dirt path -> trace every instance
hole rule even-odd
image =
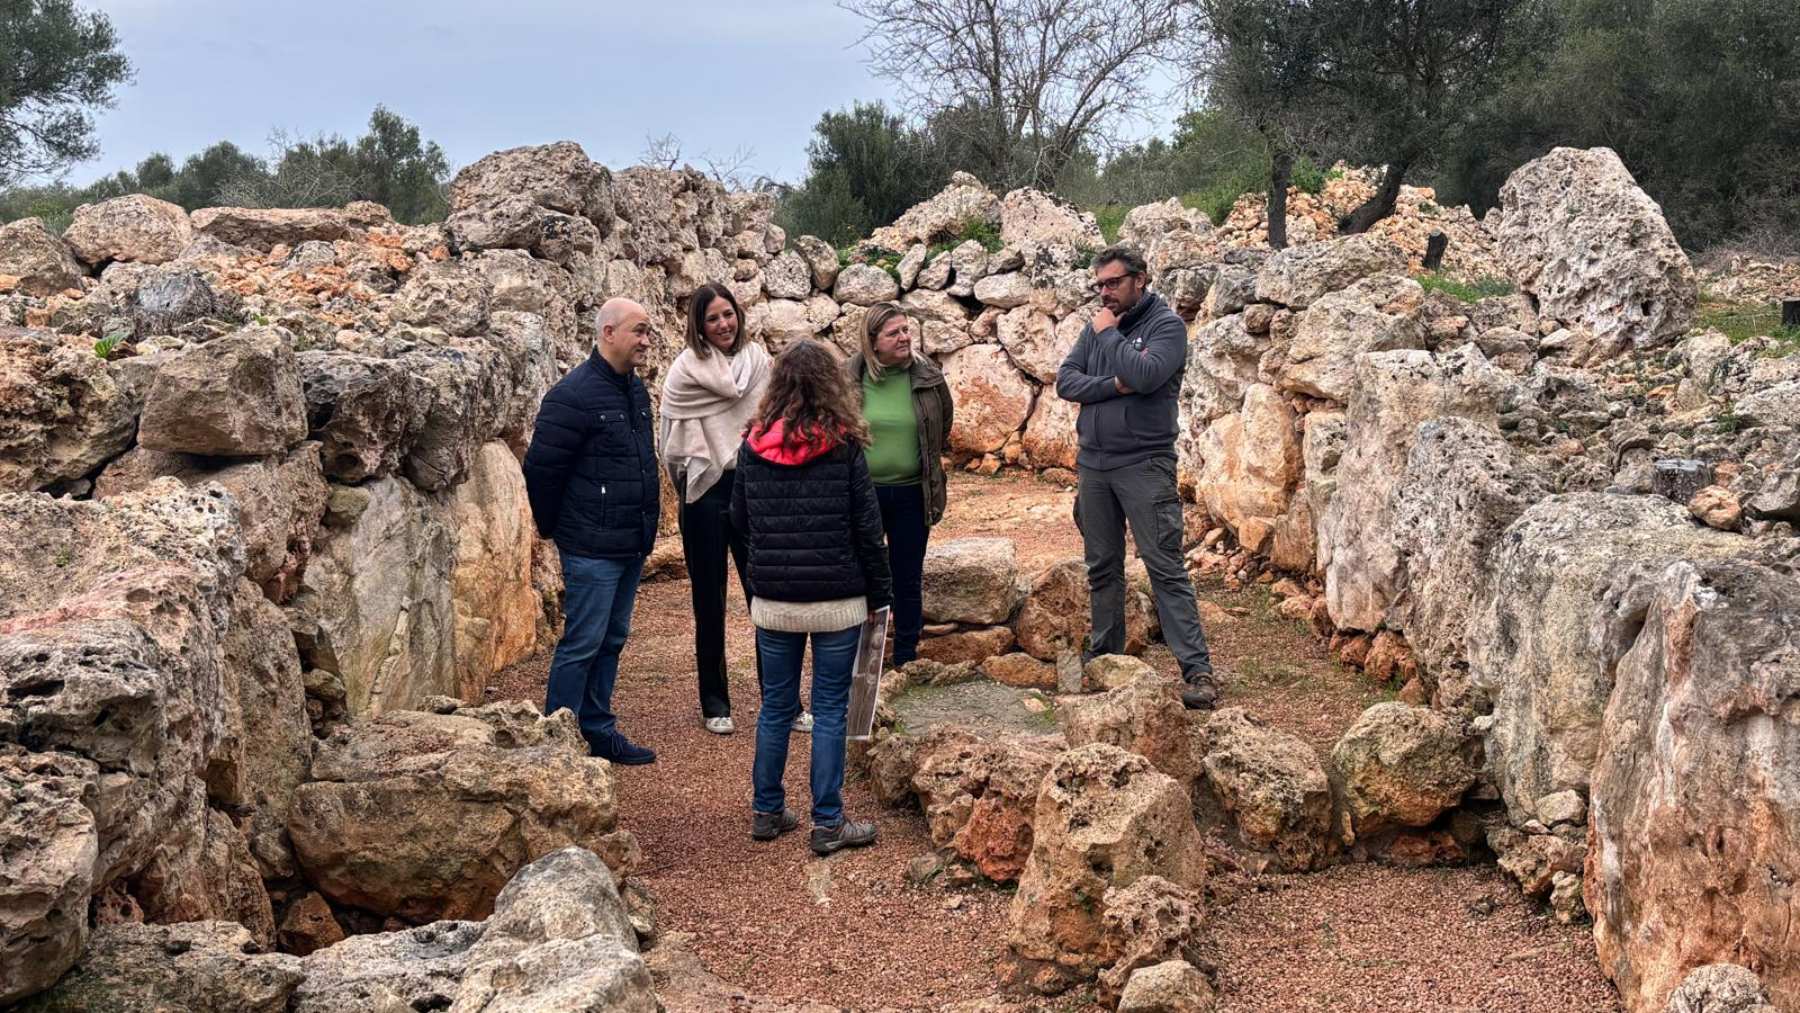
[[[758,845],[748,837],[749,773],[757,699],[749,625],[734,595],[728,639],[737,735],[713,737],[698,725],[687,582],[667,579],[643,587],[616,697],[622,729],[660,752],[653,767],[618,770],[621,824],[639,836],[666,930],[692,934],[684,942],[714,975],[749,992],[858,1010],[933,1009],[995,993],[993,967],[1003,953],[1008,892],[984,887],[953,893],[907,885],[906,863],[932,848],[918,813],[880,809],[860,782],[846,785],[847,811],[878,822],[879,845],[818,862],[805,847],[804,831]],[[1408,870],[1360,864],[1304,876],[1227,874],[1216,891],[1229,899],[1213,913],[1212,940],[1225,1013],[1330,1010],[1556,1013],[1619,1008],[1596,964],[1589,932],[1558,925],[1529,906],[1490,868]],[[1332,662],[1304,628],[1275,616],[1265,592],[1201,585],[1201,596],[1221,607],[1206,631],[1224,679],[1225,698],[1325,749],[1381,692]],[[949,513],[933,540],[980,535],[1012,536],[1027,573],[1080,552],[1069,513],[1072,493],[1028,479],[956,477],[952,481]],[[541,701],[548,658],[538,657],[501,673],[497,695]],[[805,812],[808,739],[795,735],[787,776],[790,805]],[[1158,644],[1148,660],[1173,672],[1175,660]]]

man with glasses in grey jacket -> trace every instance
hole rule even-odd
[[[1176,483],[1177,398],[1183,379],[1187,347],[1186,326],[1160,295],[1149,292],[1144,258],[1129,246],[1111,246],[1095,256],[1093,288],[1102,305],[1058,369],[1057,396],[1080,405],[1077,424],[1079,481],[1075,509],[1076,523],[1083,536],[1091,602],[1091,633],[1085,658],[1123,651],[1125,642],[1124,594],[1125,530],[1129,527],[1150,577],[1164,638],[1182,667],[1184,705],[1195,710],[1215,707],[1218,693],[1190,579],[1183,561],[1183,516]]]

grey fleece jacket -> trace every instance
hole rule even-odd
[[[1077,423],[1079,467],[1107,471],[1155,457],[1176,457],[1177,401],[1185,370],[1187,347],[1187,327],[1161,296],[1147,292],[1113,327],[1096,334],[1090,326],[1085,328],[1057,372],[1056,393],[1061,398],[1081,405]],[[1114,379],[1122,380],[1134,393],[1119,394]]]

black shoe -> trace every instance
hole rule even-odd
[[[778,813],[753,812],[751,836],[754,840],[761,841],[773,840],[797,827],[799,820],[798,815],[790,809],[784,808]]]
[[[876,841],[876,826],[872,823],[846,820],[833,827],[815,826],[811,832],[810,846],[815,855],[826,856],[844,848],[868,846]]]
[[[1197,672],[1185,677],[1181,693],[1181,699],[1185,708],[1192,710],[1211,710],[1216,707],[1219,694],[1217,682],[1211,672]]]
[[[623,735],[615,731],[603,744],[590,747],[590,755],[605,759],[617,765],[645,765],[655,762],[656,754],[652,749],[633,743]]]

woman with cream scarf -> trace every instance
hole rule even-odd
[[[721,735],[733,732],[724,640],[727,556],[736,564],[740,585],[744,587],[748,562],[744,534],[733,529],[729,514],[737,455],[745,427],[760,402],[770,374],[770,356],[761,344],[747,339],[743,312],[728,286],[708,284],[694,291],[687,316],[686,347],[672,364],[664,384],[660,413],[662,458],[680,498],[679,524],[694,610],[696,660],[702,720],[707,730]]]

